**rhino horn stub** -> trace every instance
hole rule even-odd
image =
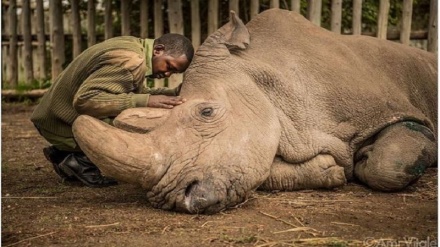
[[[169,117],[170,113],[170,109],[156,108],[130,108],[122,112],[114,119],[113,123],[117,128],[122,129],[126,131],[138,133],[145,133],[150,132],[158,126],[159,126]]]
[[[240,18],[236,14],[233,10],[230,13],[230,19],[228,23],[221,27],[219,31],[224,35],[225,43],[226,47],[231,51],[236,50],[245,50],[250,43],[250,35],[248,30]]]

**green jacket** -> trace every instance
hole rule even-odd
[[[122,111],[129,108],[147,106],[150,94],[158,94],[174,96],[178,95],[180,87],[173,89],[165,88],[151,89],[146,86],[146,75],[152,74],[151,60],[153,53],[153,39],[143,39],[126,36],[109,39],[90,47],[75,58],[57,78],[43,97],[31,116],[31,120],[37,127],[63,137],[73,137],[71,126],[76,118],[81,114],[89,115],[101,119],[117,116]]]

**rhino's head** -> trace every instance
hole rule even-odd
[[[91,117],[81,115],[75,122],[73,128],[76,139],[84,151],[97,166],[106,174],[123,181],[140,184],[148,191],[147,196],[152,205],[159,208],[195,213],[214,213],[242,202],[268,177],[277,148],[280,135],[280,126],[275,110],[263,92],[256,86],[245,65],[242,58],[245,54],[251,38],[248,31],[240,19],[232,12],[230,21],[209,37],[196,53],[192,63],[185,74],[180,94],[188,101],[172,110],[141,108],[129,109],[118,116],[113,127]]]

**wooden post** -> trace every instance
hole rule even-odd
[[[279,0],[270,0],[270,8],[279,8]]]
[[[219,1],[217,0],[209,0],[208,5],[208,35],[212,34],[214,32],[218,29],[218,19]]]
[[[201,30],[200,15],[199,0],[191,0],[191,28],[192,46],[193,44],[195,51],[200,46],[201,40]]]
[[[321,24],[321,16],[322,4],[322,0],[309,0],[308,11],[308,19],[314,24],[318,26],[322,25]]]
[[[380,0],[380,4],[378,18],[378,28],[377,37],[381,39],[387,39],[387,33],[388,19],[390,4],[390,0]]]
[[[362,29],[362,25],[361,27],[362,21],[362,0],[353,0],[353,10],[352,27],[352,31],[354,35],[361,35]]]
[[[49,0],[50,20],[51,33],[50,37],[52,48],[52,61],[51,72],[52,70],[51,76],[53,82],[57,76],[61,73],[63,69],[63,65],[65,61],[64,48],[65,48],[64,41],[63,17],[62,4],[62,0]]]
[[[104,17],[105,25],[105,39],[108,39],[113,37],[113,24],[112,11],[113,13],[112,4],[112,0],[105,0],[105,13]]]
[[[236,14],[239,15],[239,0],[229,0],[229,8],[230,12],[231,10],[235,11]]]
[[[73,50],[73,58],[74,58],[79,55],[82,51],[81,28],[81,23],[79,11],[79,1],[81,0],[71,0],[71,26],[72,30]]]
[[[299,0],[291,0],[291,10],[295,12],[300,13],[301,7],[301,1]]]
[[[181,0],[168,0],[168,16],[170,32],[173,33],[177,33],[183,35],[184,33],[183,18],[182,9],[182,5]],[[183,78],[182,74],[174,74],[169,78],[168,83],[168,87],[173,88],[177,87],[181,82],[182,82]]]
[[[95,19],[96,11],[95,0],[88,0],[87,19],[88,24],[87,35],[88,47],[93,46],[95,43],[96,45],[96,24]]]
[[[429,20],[428,39],[428,48],[427,46],[428,51],[436,53],[438,52],[438,38],[437,21],[438,23],[437,11],[438,5],[437,0],[431,0],[430,3],[430,16]]]
[[[127,36],[131,35],[130,18],[131,1],[130,1],[125,0],[121,1],[121,33],[123,36]]]
[[[400,35],[400,42],[403,44],[408,45],[410,44],[410,40],[411,26],[412,19],[413,1],[411,0],[405,0],[403,1],[402,18],[402,23]]]
[[[253,19],[259,12],[260,5],[259,4],[259,0],[251,0],[250,3],[250,19]]]
[[[38,43],[37,47],[38,61],[38,68],[39,74],[38,72],[38,77],[40,81],[45,80],[47,76],[46,71],[46,39],[45,32],[44,13],[44,9],[43,0],[36,0],[36,7],[37,29],[37,35]]]
[[[23,61],[24,65],[25,75],[26,84],[28,84],[32,83],[34,79],[33,68],[32,45],[31,21],[31,17],[30,0],[23,0],[22,3],[22,27],[24,43]]]
[[[163,16],[162,5],[163,1],[161,0],[154,0],[154,34],[155,38],[158,38],[162,36],[164,31],[162,30],[164,29],[163,24]],[[154,79],[154,86],[155,88],[159,88],[164,87],[165,80],[163,79]]]
[[[15,89],[18,83],[18,60],[17,37],[17,13],[16,15],[17,7],[16,0],[9,0],[9,7],[8,11],[9,17],[9,62],[8,60],[10,73],[9,82],[9,87]]]
[[[342,0],[332,0],[331,11],[331,31],[332,31],[339,34],[341,33],[341,29],[342,11]]]
[[[141,0],[140,7],[140,27],[141,25],[140,37],[145,39],[149,37],[148,34],[148,26],[149,28],[148,21],[148,0]]]

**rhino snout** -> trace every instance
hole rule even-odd
[[[216,188],[212,185],[208,183],[204,183],[197,180],[195,180],[186,187],[184,197],[183,205],[180,206],[180,209],[185,212],[194,214],[201,213],[209,214],[218,212],[222,207],[219,207],[221,203],[220,198],[218,194],[218,188]]]

